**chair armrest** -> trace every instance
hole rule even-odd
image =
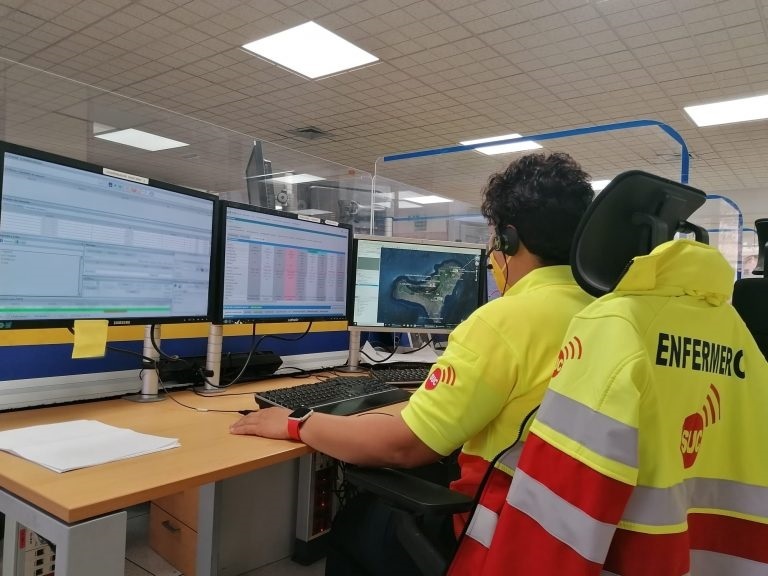
[[[445,514],[453,514],[470,511],[473,503],[473,499],[465,495],[397,470],[386,468],[367,468],[347,467],[345,475],[347,480],[351,483],[386,500],[396,507],[418,514],[438,513]]]

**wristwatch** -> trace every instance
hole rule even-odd
[[[306,407],[300,407],[292,412],[288,417],[287,432],[290,439],[296,441],[301,441],[300,434],[300,427],[313,413],[313,409]]]

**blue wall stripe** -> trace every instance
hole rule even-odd
[[[50,344],[0,347],[0,381],[7,380],[61,376],[137,369],[141,368],[141,358],[108,350],[104,358],[72,360],[71,356],[72,352],[72,344]],[[336,331],[334,332],[310,333],[297,342],[286,342],[272,338],[265,338],[259,347],[260,351],[271,351],[281,355],[294,355],[348,350],[348,331]],[[204,356],[206,352],[207,338],[192,338],[161,341],[161,348],[167,355],[194,356]],[[224,338],[223,352],[247,352],[251,345],[251,336],[233,336]],[[141,354],[143,342],[133,341],[125,342],[110,342],[110,346],[122,348]],[[285,338],[296,338],[298,334],[284,334]]]
[[[688,148],[683,138],[677,131],[667,124],[654,120],[642,119],[631,121],[605,124],[522,136],[518,138],[490,142],[482,144],[462,145],[456,145],[447,147],[408,152],[384,156],[382,160],[386,162],[422,157],[468,151],[487,146],[493,146],[530,140],[538,141],[569,137],[611,131],[654,126],[658,127],[681,145],[681,174],[680,179],[681,183],[688,183],[689,177],[689,165],[690,161]]]

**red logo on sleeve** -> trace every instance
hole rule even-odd
[[[566,361],[570,359],[581,359],[583,351],[582,344],[578,337],[574,336],[568,343],[563,346],[558,355],[556,366],[552,374],[552,378],[556,377],[562,369]]]
[[[442,370],[439,366],[434,368],[425,381],[423,385],[426,390],[432,390],[436,388],[438,384],[443,383],[452,386],[455,381],[455,370],[450,365],[443,368]]]

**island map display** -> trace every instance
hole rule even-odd
[[[479,289],[478,272],[479,262],[476,255],[425,250],[382,248],[380,257],[378,322],[393,326],[416,327],[436,327],[455,326],[470,315],[478,305],[478,293]]]

